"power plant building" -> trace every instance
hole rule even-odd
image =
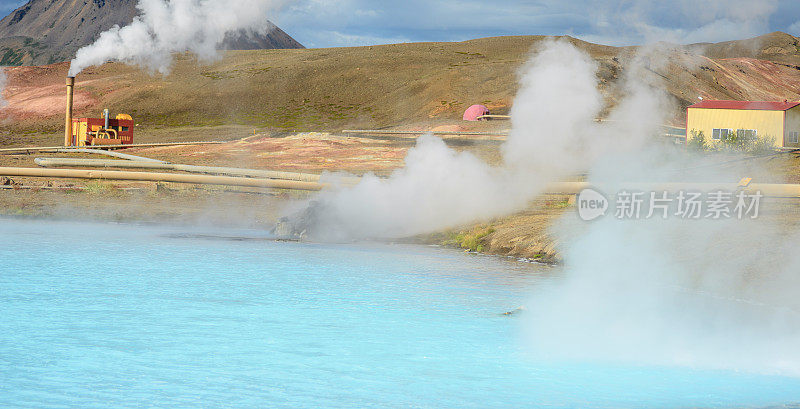
[[[762,139],[771,140],[775,147],[782,148],[789,148],[800,147],[800,102],[792,102],[786,101],[778,102],[742,101],[706,100],[687,107],[687,141],[702,132],[708,142],[713,144],[733,138]]]

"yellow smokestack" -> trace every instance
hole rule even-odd
[[[66,78],[67,94],[66,112],[65,125],[65,146],[72,146],[72,128],[73,106],[73,93],[75,78],[70,76]]]

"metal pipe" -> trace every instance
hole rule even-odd
[[[154,159],[133,155],[112,151],[108,151],[96,149],[82,149],[70,148],[68,149],[55,149],[54,151],[58,153],[82,153],[95,154],[114,157],[125,159],[129,161],[143,162],[162,163],[166,163],[166,162]]]
[[[381,130],[344,130],[340,133],[349,134],[383,135],[421,135],[425,134],[442,135],[448,135],[481,136],[492,136],[505,137],[508,135],[508,131],[489,132],[485,132],[453,131],[403,131]]]
[[[769,197],[792,198],[800,198],[800,184],[751,184],[743,189],[747,194],[753,194],[760,192],[764,195]]]
[[[72,128],[73,106],[73,92],[75,80],[75,77],[71,76],[66,77],[67,97],[66,106],[65,129],[65,133],[64,146],[72,146]]]
[[[192,142],[174,142],[152,143],[137,144],[117,145],[102,145],[94,146],[91,148],[97,150],[102,149],[112,149],[135,148],[162,147],[172,146],[195,145],[222,144],[231,142],[233,141],[196,141]],[[60,149],[65,149],[61,146],[52,146],[50,147],[27,147],[5,148],[0,149],[0,153],[12,153],[51,152],[55,152]]]
[[[104,129],[106,129],[106,131],[109,127],[109,111],[106,107],[103,112],[104,122]]]
[[[166,163],[93,159],[51,158],[35,158],[35,164],[44,167],[76,167],[109,168],[169,170],[198,173],[246,177],[317,182],[321,181],[321,175],[315,174],[277,171],[239,168],[202,166]],[[342,177],[334,180],[349,184],[357,184],[361,179],[357,177]]]
[[[633,191],[654,191],[658,192],[665,191],[669,192],[690,191],[707,192],[720,191],[734,192],[742,189],[746,194],[755,194],[759,192],[766,197],[779,198],[800,198],[800,184],[769,184],[751,183],[745,186],[735,183],[682,183],[678,182],[660,183],[646,183],[639,182],[635,183],[625,183],[615,184],[614,188],[624,188]],[[605,192],[603,183],[590,184],[586,182],[561,182],[549,184],[544,191],[548,193],[577,194],[586,188],[593,187]]]
[[[298,190],[317,191],[330,186],[329,184],[290,180],[264,179],[222,176],[189,175],[164,173],[56,169],[0,167],[0,176],[95,179],[164,182],[253,187],[291,189]],[[750,195],[759,192],[765,197],[790,198],[800,198],[800,184],[749,184],[746,188],[734,183],[655,183],[651,184],[637,183],[624,186],[631,189],[658,189],[670,191],[686,190],[701,191],[723,190],[734,191],[740,188]],[[542,193],[576,194],[590,185],[585,182],[560,182],[549,184]]]
[[[12,167],[0,167],[0,176],[59,178],[93,179],[139,181],[180,183],[210,185],[237,186],[300,190],[309,191],[318,191],[328,186],[327,184],[290,180],[264,179],[222,176],[192,175],[165,173],[87,170],[61,169],[26,168]]]

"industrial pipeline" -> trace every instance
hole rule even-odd
[[[75,159],[69,158],[35,158],[35,164],[44,167],[75,167],[110,168],[148,169],[182,171],[184,172],[259,178],[302,181],[309,182],[320,182],[322,176],[317,174],[252,169],[224,167],[190,165],[161,162],[130,160]],[[351,184],[356,184],[361,179],[356,177],[336,178],[340,182]]]

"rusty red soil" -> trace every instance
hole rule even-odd
[[[212,164],[224,166],[238,166],[262,169],[274,169],[317,172],[328,171],[344,171],[356,173],[389,171],[403,166],[405,157],[410,145],[401,145],[387,141],[378,141],[364,138],[337,136],[326,133],[301,133],[285,137],[277,138],[261,135],[217,145],[181,146],[158,147],[125,150],[133,154],[156,158],[163,158],[176,163],[201,164]]]
[[[2,94],[7,103],[6,107],[0,111],[0,118],[17,120],[34,119],[59,115],[63,115],[65,107],[65,79],[64,74],[67,70],[68,63],[63,63],[54,65],[40,66],[6,67],[5,72],[7,77],[6,86]],[[97,102],[95,97],[89,92],[81,91],[81,87],[77,85],[74,96],[74,109],[78,110],[86,108]],[[85,85],[93,81],[79,81],[78,85]]]
[[[731,58],[725,59],[713,60],[720,74],[715,77],[721,86],[741,96],[741,100],[779,101],[785,99],[787,95],[800,95],[800,84],[797,80],[800,68],[793,66],[769,61],[750,58]]]

